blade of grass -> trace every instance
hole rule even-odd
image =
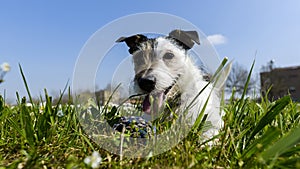
[[[254,60],[251,66],[248,76],[247,75],[247,80],[244,87],[243,92],[240,99],[239,98],[238,109],[239,111],[237,112],[240,112],[242,104],[243,104],[244,99],[246,95],[246,91],[247,92],[250,81],[254,66],[255,62],[255,60]]]
[[[55,102],[56,106],[55,107],[55,112],[57,112],[59,105],[61,102],[65,92],[67,90],[68,86],[69,80],[68,80],[62,92],[61,92],[58,100],[56,104]]]
[[[68,132],[70,127],[70,120],[73,113],[74,112],[72,108],[71,110],[70,103],[72,102],[71,99],[71,91],[69,86],[68,91],[68,106],[67,110],[68,112],[67,117],[66,130],[64,130],[63,129],[62,134],[59,135],[58,140],[59,142],[61,139],[64,135],[64,134]],[[61,95],[58,102],[56,107],[55,109],[56,111],[54,112],[57,112],[58,108],[58,106],[66,89],[67,87],[67,83],[66,86]]]
[[[297,127],[293,129],[287,134],[280,139],[273,145],[262,153],[261,156],[265,161],[267,161],[274,157],[279,156],[284,153],[288,151],[289,151],[289,149],[296,145],[300,143],[300,127]],[[297,153],[296,151],[295,154]]]
[[[228,60],[228,58],[224,58],[221,63],[219,67],[218,67],[216,71],[209,82],[201,89],[189,104],[185,109],[184,112],[188,112],[188,111],[193,105],[196,100],[201,94],[212,82],[217,80],[219,77],[221,71],[224,67]]]
[[[118,84],[116,88],[115,88],[110,96],[105,104],[103,109],[104,113],[102,112],[100,113],[105,115],[105,119],[106,118],[108,114],[107,110],[109,105],[109,103],[111,100],[113,96],[117,90],[121,85],[121,84],[122,83]],[[120,106],[117,107],[117,108],[118,109]]]
[[[21,128],[24,129],[24,134],[29,145],[33,148],[35,145],[35,138],[33,126],[31,116],[30,118],[30,113],[28,109],[26,108],[25,103],[26,105],[26,100],[24,96],[22,99],[21,105],[20,116]]]
[[[271,123],[275,118],[290,102],[290,96],[286,96],[282,98],[281,99],[276,101],[275,103],[267,113],[260,119],[258,123],[253,130],[246,144],[247,145],[249,144],[253,137],[267,125]]]
[[[200,113],[197,118],[193,126],[192,130],[195,134],[197,132],[200,126],[202,119],[203,116],[208,103],[210,97],[212,92],[212,89],[207,99],[206,100],[206,101],[202,108]]]
[[[10,118],[7,119],[9,123],[12,127],[12,128],[18,132],[23,138],[27,138],[26,137],[23,131],[18,124],[20,123],[17,123],[14,119]]]
[[[5,104],[4,101],[3,97],[0,95],[0,115],[1,117],[1,113],[4,109]]]
[[[31,95],[30,92],[26,79],[21,66],[19,63],[19,67],[22,78],[27,92],[29,98],[32,105],[33,107],[34,105],[33,100]]]
[[[280,136],[281,132],[278,128],[272,127],[270,128],[269,128],[263,136],[258,139],[257,139],[247,147],[247,149],[243,152],[242,157],[243,159],[247,159],[251,157],[253,156],[251,155],[257,154],[257,153],[262,151],[263,148],[265,148],[277,138]]]

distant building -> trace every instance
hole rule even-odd
[[[298,67],[275,68],[265,72],[261,72],[260,74],[261,84],[261,89],[263,94],[265,94],[271,86],[271,89],[268,95],[270,99],[277,99],[284,96],[288,94],[290,94],[293,100],[296,101],[300,101],[300,66],[296,66]]]
[[[97,101],[101,106],[105,106],[103,105],[107,104],[108,100],[111,103],[117,103],[119,102],[119,98],[120,96],[118,92],[115,92],[112,96],[112,92],[108,90],[101,90],[99,91],[98,91],[95,93]]]

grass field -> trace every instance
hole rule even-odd
[[[231,97],[228,103],[224,103],[222,108],[225,113],[224,120],[225,124],[216,138],[219,140],[215,146],[209,146],[199,141],[202,131],[201,124],[194,132],[190,132],[180,143],[168,151],[153,157],[130,159],[113,154],[101,148],[86,135],[79,122],[74,106],[71,105],[72,97],[70,97],[69,103],[61,105],[54,103],[45,89],[45,95],[40,97],[40,102],[46,102],[41,106],[37,103],[33,103],[27,84],[23,75],[26,89],[28,90],[28,96],[24,97],[17,96],[18,103],[14,106],[10,106],[6,105],[4,97],[0,96],[0,169],[5,168],[105,168],[300,168],[300,108],[299,104],[292,101],[288,95],[278,100],[269,101],[266,96],[260,98],[260,102],[247,98],[243,95],[238,99]],[[32,101],[31,107],[25,104]],[[112,111],[108,107],[105,111]]]

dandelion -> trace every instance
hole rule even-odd
[[[94,151],[91,156],[87,156],[84,160],[84,163],[92,167],[93,168],[98,168],[100,164],[102,161],[102,159],[99,153],[100,152]]]

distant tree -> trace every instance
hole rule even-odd
[[[247,69],[236,62],[232,66],[231,71],[226,82],[225,92],[231,93],[233,89],[234,87],[236,92],[236,93],[241,95],[243,93],[247,80],[249,73],[249,72]],[[251,77],[247,88],[246,93],[247,94],[255,88],[256,84],[255,80]]]

